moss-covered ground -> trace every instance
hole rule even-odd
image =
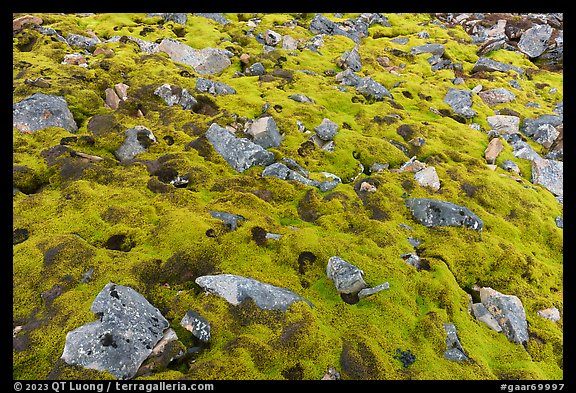
[[[67,332],[96,319],[89,306],[100,290],[110,281],[136,289],[161,311],[186,345],[192,339],[178,323],[190,308],[211,322],[212,338],[209,347],[194,356],[194,362],[174,364],[143,379],[320,379],[329,367],[335,367],[345,379],[523,379],[555,380],[563,378],[563,319],[555,323],[536,315],[537,310],[555,306],[563,316],[563,231],[555,225],[555,217],[562,216],[562,206],[548,190],[531,183],[531,162],[515,158],[508,143],[495,164],[511,158],[522,169],[519,182],[502,169],[491,170],[483,160],[488,141],[486,117],[504,107],[518,112],[523,120],[550,113],[563,96],[562,73],[539,70],[522,54],[498,49],[487,57],[534,71],[527,77],[512,72],[470,76],[477,48],[461,27],[442,29],[429,14],[385,14],[392,26],[373,25],[359,47],[363,65],[360,75],[368,75],[389,89],[395,98],[370,103],[351,87],[339,92],[329,70],[341,72],[335,61],[355,44],[344,36],[325,36],[320,52],[278,49],[265,55],[255,38],[246,36],[248,17],[262,17],[253,35],[268,29],[306,41],[314,35],[307,29],[312,14],[223,14],[233,22],[225,26],[190,13],[184,26],[139,14],[99,14],[86,16],[39,13],[44,25],[65,34],[92,31],[103,40],[119,34],[152,41],[171,37],[196,48],[215,47],[233,51],[232,65],[217,75],[203,76],[233,86],[238,94],[210,97],[220,111],[212,116],[165,105],[150,89],[166,82],[194,92],[196,74],[191,67],[171,61],[165,53],[146,54],[132,41],[97,44],[114,54],[85,55],[89,68],[61,64],[65,54],[76,51],[49,36],[27,28],[13,37],[13,103],[38,91],[65,97],[80,129],[76,135],[55,127],[25,135],[13,129],[13,164],[30,170],[15,180],[15,187],[36,189],[13,197],[13,228],[27,228],[29,239],[13,246],[13,326],[23,326],[12,354],[14,379],[108,379],[110,374],[63,365],[59,361]],[[238,174],[214,151],[203,152],[186,146],[204,133],[212,122],[225,126],[233,122],[233,114],[250,119],[259,116],[265,103],[285,138],[279,148],[271,149],[278,158],[291,157],[310,172],[330,172],[344,179],[334,190],[325,193],[298,183],[261,177],[262,166]],[[315,304],[295,303],[286,313],[260,310],[249,302],[234,307],[215,295],[206,295],[193,281],[198,276],[219,273],[237,274],[289,289]],[[475,284],[520,297],[525,309],[531,338],[526,348],[489,329],[468,313],[468,293]],[[155,180],[142,161],[123,166],[113,155],[123,140],[123,131],[138,124],[149,128],[159,140],[138,156],[140,160],[159,160],[192,179],[186,188],[167,187],[155,193],[149,182]],[[431,197],[466,206],[486,223],[482,233],[461,228],[427,228],[414,221],[403,201],[408,197]],[[522,86],[514,101],[490,108],[474,95],[475,117],[464,124],[429,109],[450,109],[442,100],[448,88],[508,87],[512,78]],[[391,288],[351,305],[344,302],[325,273],[326,261],[336,254],[363,270],[369,286],[389,282]],[[404,123],[427,142],[412,153],[436,169],[442,185],[438,192],[418,185],[411,174],[394,172],[409,158],[389,140],[409,145],[396,131]],[[453,70],[432,71],[426,54],[406,57],[393,55],[392,48],[403,50],[428,42],[445,44],[447,57],[463,65],[464,86],[453,86]],[[297,119],[311,131],[326,117],[340,125],[333,153],[316,148],[298,151],[309,136],[298,131]],[[104,158],[100,163],[69,156],[50,166],[41,153],[71,136],[92,136],[94,143],[68,145],[74,150]],[[453,362],[442,357],[446,346],[443,323],[454,323],[469,362]],[[373,163],[389,163],[389,170],[361,176],[378,186],[374,194],[359,196],[350,180]],[[268,74],[280,68],[287,77],[233,76],[243,69],[238,55],[244,53],[263,63]],[[122,82],[129,85],[128,100],[117,111],[104,107],[105,89]],[[399,256],[414,250],[406,238],[420,238],[419,255],[430,264],[430,270],[416,270]],[[121,127],[95,136],[87,124],[96,115],[112,115]],[[245,216],[235,232],[227,232],[221,222],[209,216],[212,209]],[[283,237],[257,245],[251,231],[256,226]],[[416,361],[406,369],[394,356],[398,348],[415,353]],[[106,247],[113,235],[125,236],[122,250]],[[315,100],[313,104],[298,103],[287,97],[298,92]],[[302,269],[297,260],[303,251],[317,256]],[[42,77],[51,85],[42,89],[23,81]],[[391,73],[375,60],[386,55],[397,73]],[[62,294],[50,300],[40,295],[59,285]],[[389,41],[398,36],[411,38],[405,46]],[[400,118],[387,123],[376,119],[395,114]],[[282,25],[296,17],[299,23],[291,29]],[[428,30],[430,39],[418,39],[417,32]],[[134,116],[134,108],[141,108],[144,117]],[[471,121],[480,124],[481,130],[469,128]],[[81,279],[92,268],[91,280]],[[543,147],[528,141],[538,153]],[[539,108],[524,106],[537,101]],[[358,14],[343,14],[342,20]]]

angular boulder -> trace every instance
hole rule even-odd
[[[326,274],[333,282],[339,293],[349,294],[358,292],[368,287],[363,278],[364,272],[355,266],[347,262],[339,256],[331,256],[329,259],[326,269]]]
[[[206,138],[212,145],[218,154],[222,156],[230,166],[240,173],[253,166],[263,165],[266,166],[272,164],[275,159],[274,154],[266,150],[261,146],[245,138],[237,138],[233,133],[226,129],[221,127],[213,122],[206,133]]]
[[[349,51],[345,51],[345,52],[337,62],[338,66],[344,69],[350,69],[356,72],[360,71],[362,67],[361,59],[359,54],[358,45],[356,45],[353,49]]]
[[[443,102],[449,105],[452,109],[454,113],[463,117],[466,119],[470,119],[476,115],[475,111],[471,109],[472,103],[472,92],[468,90],[460,89],[450,88],[444,98]]]
[[[195,89],[200,92],[206,92],[213,95],[221,95],[236,94],[236,90],[232,87],[222,82],[216,81],[212,81],[204,78],[198,77],[196,81],[196,85]]]
[[[553,33],[553,28],[547,24],[539,24],[541,25],[536,25],[525,31],[520,38],[518,45],[518,49],[529,57],[534,58],[539,56],[545,52],[548,47],[548,41]]]
[[[253,137],[253,142],[261,146],[265,149],[275,147],[279,147],[282,141],[282,137],[274,119],[270,116],[266,116],[258,119],[253,122],[246,132]]]
[[[196,99],[185,89],[180,88],[180,87],[168,84],[163,84],[154,90],[154,94],[162,98],[168,106],[172,106],[176,104],[180,105],[184,109],[188,110],[191,109],[198,103]]]
[[[484,287],[479,290],[481,302],[496,320],[509,341],[520,344],[526,343],[529,338],[525,311],[523,307],[522,303],[518,297],[511,295],[505,295],[489,287]]]
[[[410,208],[414,218],[427,227],[444,226],[461,226],[476,230],[481,231],[483,227],[483,221],[472,212],[468,208],[454,204],[450,202],[426,198],[409,198],[405,200],[405,205]]]
[[[70,132],[75,133],[78,131],[78,127],[68,107],[66,100],[60,96],[48,95],[38,92],[24,99],[17,103],[13,104],[13,127],[18,129],[21,133],[31,133],[44,128],[51,127],[60,127],[65,129]]]
[[[504,115],[493,115],[486,118],[487,122],[491,128],[501,134],[515,134],[519,133],[520,118],[516,116]]]
[[[153,306],[140,294],[131,288],[109,282],[96,297],[91,307],[91,311],[99,315],[100,319],[82,326],[66,334],[66,341],[63,353],[61,357],[66,363],[103,371],[107,371],[119,379],[129,379],[134,377],[140,366],[152,352],[155,345],[162,339],[164,330],[169,327],[169,322],[164,318],[158,309]]]
[[[336,135],[338,131],[339,126],[334,122],[327,118],[324,118],[319,126],[315,127],[314,130],[317,136],[324,141],[331,141]]]
[[[486,308],[483,303],[473,303],[472,306],[472,312],[476,320],[482,322],[486,325],[491,329],[497,332],[503,331],[498,322]]]
[[[421,170],[420,170],[414,174],[414,178],[420,185],[424,187],[428,187],[437,192],[440,188],[440,180],[437,174],[435,167],[429,166]]]
[[[182,319],[180,323],[181,326],[192,333],[192,334],[202,342],[206,343],[210,341],[211,335],[211,329],[210,325],[206,319],[201,316],[196,312],[192,310],[189,310]]]
[[[515,95],[511,92],[504,88],[496,88],[479,92],[478,94],[484,103],[489,106],[494,106],[502,103],[506,103],[515,100]]]
[[[503,151],[504,147],[502,143],[500,138],[495,138],[491,139],[487,147],[484,152],[484,155],[486,160],[488,164],[495,164],[495,161],[499,154]]]
[[[447,349],[444,353],[444,357],[449,360],[456,361],[464,361],[468,359],[462,346],[457,335],[456,328],[454,324],[444,323],[444,328],[447,335],[446,339],[446,343]]]
[[[231,304],[236,305],[240,304],[244,299],[252,299],[259,308],[267,310],[281,310],[285,312],[292,304],[299,301],[303,301],[313,307],[312,303],[306,299],[287,289],[264,283],[254,279],[231,274],[220,274],[216,275],[207,275],[196,278],[195,282],[209,293],[215,294],[223,298]]]

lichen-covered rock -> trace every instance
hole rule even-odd
[[[190,309],[185,315],[180,322],[180,325],[191,332],[192,334],[202,342],[206,343],[210,341],[211,335],[211,329],[210,325],[206,319],[201,316],[196,312]]]
[[[476,112],[471,108],[472,104],[472,92],[468,90],[450,88],[444,98],[443,101],[451,107],[455,114],[459,115],[465,118],[465,119],[469,119],[475,116]]]
[[[456,328],[454,324],[448,323],[444,323],[444,328],[447,334],[446,341],[447,350],[444,353],[444,357],[449,360],[456,361],[464,361],[468,359],[462,346],[457,335]]]
[[[207,18],[217,22],[222,25],[226,25],[232,22],[221,14],[223,13],[194,13],[195,16],[199,16]]]
[[[167,84],[163,84],[154,90],[154,94],[162,98],[168,106],[172,106],[178,104],[184,109],[188,110],[193,108],[198,102],[187,90],[174,85]]]
[[[563,162],[554,160],[544,159],[535,159],[531,161],[532,163],[532,183],[541,185],[557,196],[563,196]]]
[[[210,215],[215,218],[223,221],[227,228],[231,231],[235,231],[238,225],[238,221],[243,221],[247,220],[243,216],[225,212],[213,211],[209,211]]]
[[[424,53],[429,53],[433,55],[441,56],[444,54],[445,50],[444,45],[440,44],[423,44],[425,45],[420,45],[412,47],[410,50],[410,54],[417,55]]]
[[[102,290],[93,301],[91,311],[99,315],[101,319],[89,323],[67,333],[65,346],[61,357],[66,363],[109,372],[119,379],[129,379],[133,377],[142,363],[151,354],[152,349],[163,336],[163,332],[170,325],[158,309],[153,306],[140,294],[131,288],[110,282]]]
[[[489,287],[482,287],[480,291],[481,302],[496,320],[504,333],[509,340],[515,343],[522,344],[527,342],[529,337],[525,311],[522,303],[519,298],[513,295],[505,295]]]
[[[87,37],[82,35],[76,34],[71,33],[66,36],[66,42],[71,46],[77,48],[86,49],[84,50],[92,51],[97,44],[101,42],[100,40],[94,37]]]
[[[482,91],[478,94],[485,104],[489,106],[493,106],[504,103],[513,101],[516,98],[514,94],[508,90],[504,88],[496,88]]]
[[[495,115],[489,116],[486,119],[488,123],[491,128],[499,133],[508,134],[512,134],[519,133],[520,118],[516,116],[504,115]]]
[[[321,123],[321,124],[315,127],[314,130],[317,136],[324,141],[329,141],[333,139],[336,135],[338,131],[339,126],[334,122],[329,119],[324,118]]]
[[[213,122],[206,133],[207,140],[211,143],[214,148],[226,161],[233,168],[238,172],[242,172],[251,167],[262,165],[266,166],[274,163],[274,154],[266,150],[261,146],[245,138],[238,138],[231,132],[226,129],[221,127]]]
[[[43,93],[38,92],[12,105],[13,107],[13,127],[17,128],[20,132],[29,133],[48,127],[60,127],[74,133],[78,131],[78,127],[75,121],[66,101],[63,97],[51,95],[47,95]]]
[[[344,53],[338,61],[338,66],[344,69],[351,69],[352,71],[359,72],[362,67],[361,59],[359,53],[359,47],[357,44],[352,50],[344,52]]]
[[[418,171],[414,174],[414,178],[420,185],[424,187],[428,187],[437,192],[440,188],[440,180],[436,171],[435,167],[431,166],[430,166]]]
[[[498,322],[486,308],[483,303],[472,303],[472,312],[474,316],[477,320],[482,322],[488,326],[491,329],[497,332],[503,331]]]
[[[523,33],[518,43],[518,49],[530,57],[533,58],[540,56],[548,47],[548,41],[552,34],[553,28],[547,24],[540,24],[532,27]]]
[[[442,226],[462,226],[479,231],[481,231],[484,225],[482,220],[466,207],[457,205],[450,202],[426,198],[407,198],[404,204],[409,207],[415,219],[427,227]]]
[[[252,299],[259,308],[267,310],[277,310],[286,311],[294,303],[300,301],[304,301],[312,307],[312,303],[299,295],[287,289],[264,283],[254,279],[231,274],[219,274],[217,275],[207,275],[196,278],[195,282],[203,288],[206,292],[220,296],[233,305],[237,305],[247,299]]]

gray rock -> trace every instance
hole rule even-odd
[[[513,172],[517,174],[520,174],[520,170],[518,166],[514,161],[508,159],[504,161],[503,161],[501,165],[501,168],[507,171]]]
[[[223,95],[236,94],[236,90],[232,87],[222,82],[216,81],[212,81],[204,78],[198,77],[196,80],[196,84],[195,89],[200,92],[208,93],[214,95]]]
[[[429,166],[419,171],[414,174],[414,178],[421,186],[426,187],[430,187],[432,190],[437,191],[439,190],[441,185],[440,180],[437,174],[435,167]]]
[[[499,71],[505,73],[511,70],[515,71],[520,75],[524,75],[524,70],[520,68],[511,65],[496,61],[486,57],[480,56],[472,68],[471,73],[482,71],[491,72]]]
[[[274,119],[270,116],[266,116],[258,119],[253,122],[246,132],[253,137],[253,142],[261,146],[265,149],[273,147],[279,147],[282,141],[282,137]]]
[[[430,38],[430,34],[426,31],[422,31],[417,34],[418,38],[423,39],[425,39]]]
[[[341,84],[341,85],[350,86],[356,86],[361,82],[362,78],[356,74],[350,69],[346,69],[335,76],[335,80]]]
[[[408,198],[405,202],[405,206],[409,207],[415,219],[427,227],[442,226],[462,226],[479,231],[483,229],[483,221],[472,212],[468,208],[454,204],[450,202],[426,198]]]
[[[208,321],[201,316],[196,312],[192,310],[189,310],[182,319],[180,323],[181,326],[192,333],[192,334],[202,342],[206,343],[210,341],[211,335],[211,327]]]
[[[31,133],[44,128],[51,127],[60,127],[70,132],[75,133],[78,131],[78,127],[69,109],[66,101],[63,97],[52,95],[48,95],[37,92],[13,105],[13,127],[18,129],[21,133]]]
[[[558,309],[554,307],[550,308],[549,308],[537,311],[537,315],[543,318],[548,319],[554,322],[556,322],[561,319],[560,314],[560,313]]]
[[[314,130],[317,136],[324,141],[331,141],[336,135],[338,131],[339,126],[328,118],[324,118],[319,126],[315,126]]]
[[[486,308],[483,303],[473,303],[472,306],[472,312],[476,320],[480,321],[486,325],[491,329],[497,332],[503,331],[498,322]]]
[[[442,101],[447,104],[451,107],[455,114],[459,115],[467,119],[469,119],[475,116],[476,112],[471,109],[472,103],[472,92],[468,90],[460,89],[450,88]]]
[[[394,98],[391,94],[385,87],[368,76],[360,79],[358,83],[355,87],[357,91],[364,95],[366,98],[371,99],[378,101],[382,101],[385,97]]]
[[[532,138],[534,141],[542,145],[544,148],[549,149],[553,143],[560,134],[556,127],[555,127],[550,124],[544,124],[540,125]]]
[[[159,52],[159,43],[147,41],[137,37],[133,37],[127,36],[128,39],[132,41],[137,43],[141,51],[147,53],[155,53]],[[119,42],[122,36],[114,36],[109,39],[104,42]]]
[[[194,13],[195,16],[199,16],[207,18],[213,20],[222,25],[226,25],[232,22],[229,20],[220,13]]]
[[[408,43],[409,42],[409,38],[407,37],[396,37],[392,39],[391,38],[390,42],[395,43],[400,45],[404,45]]]
[[[297,102],[304,103],[315,103],[315,101],[307,96],[303,94],[293,94],[287,97]]]
[[[245,74],[249,76],[255,76],[264,75],[265,73],[265,69],[262,63],[258,62],[253,64],[245,70]]]
[[[47,27],[39,26],[37,26],[36,29],[39,33],[51,36],[54,36],[58,41],[62,42],[67,43],[66,39],[59,34],[58,33],[55,29]]]
[[[143,296],[131,288],[109,282],[96,297],[91,306],[91,311],[99,315],[99,320],[84,325],[66,334],[65,346],[61,358],[68,364],[81,366],[102,371],[107,371],[119,379],[128,379],[134,377],[140,366],[152,352],[155,345],[163,336],[163,332],[169,325],[168,321],[164,318],[157,308],[153,307]]]
[[[148,18],[159,16],[166,22],[172,21],[179,24],[185,25],[187,21],[187,14],[185,13],[149,13],[145,16]]]
[[[362,67],[361,59],[359,54],[358,45],[356,45],[353,49],[349,51],[345,51],[338,61],[338,66],[344,69],[350,69],[356,72],[360,71]]]
[[[349,38],[356,43],[359,43],[361,38],[360,34],[354,30],[345,30],[339,26],[341,25],[330,20],[321,14],[316,14],[311,21],[309,25],[309,29],[312,33],[316,34],[337,35],[341,35]]]
[[[441,44],[424,44],[426,45],[421,45],[412,47],[410,50],[410,54],[414,55],[418,55],[424,53],[429,53],[433,55],[441,56],[444,54],[445,50],[444,46]]]
[[[421,261],[420,257],[415,253],[411,252],[412,253],[406,253],[401,255],[401,258],[408,264],[414,267],[418,270],[419,270],[425,267],[425,266]],[[419,240],[417,244],[420,244]]]
[[[555,218],[555,222],[558,228],[563,228],[563,218],[564,217],[558,216]]]
[[[339,293],[347,294],[359,292],[359,291],[368,287],[363,278],[364,272],[355,266],[347,262],[339,256],[333,256],[329,258],[326,270],[327,277],[332,280],[336,288]]]
[[[480,291],[481,302],[497,321],[509,341],[520,344],[526,343],[529,338],[525,311],[523,307],[522,303],[518,297],[511,295],[505,295],[489,287],[482,287]]]
[[[366,298],[364,297],[370,296],[381,291],[386,290],[390,287],[388,282],[385,282],[374,287],[366,288],[363,289],[358,292],[358,298],[361,299]]]
[[[533,58],[540,56],[548,47],[548,41],[552,34],[553,28],[547,24],[539,24],[541,25],[536,25],[525,31],[522,35],[518,43],[518,49],[530,57]]]
[[[66,41],[71,47],[75,47],[84,49],[90,51],[94,49],[95,45],[101,42],[99,39],[92,37],[88,37],[76,34],[71,33],[66,36]]]
[[[520,127],[520,131],[525,135],[532,138],[538,131],[538,130],[542,125],[547,124],[556,127],[563,123],[563,116],[559,115],[542,115],[535,119],[525,118]]]
[[[288,35],[284,35],[282,38],[282,49],[287,50],[294,50],[298,49],[299,41]]]
[[[234,231],[237,229],[238,221],[244,221],[246,220],[243,216],[225,212],[215,211],[208,211],[211,216],[224,222],[224,223],[230,231]]]
[[[230,57],[234,54],[227,50],[212,48],[206,48],[199,50],[191,47],[171,38],[165,38],[159,43],[158,50],[167,54],[174,62],[186,64],[192,67],[194,71],[202,75],[209,74],[218,74],[231,65]]]
[[[291,158],[287,157],[283,157],[282,160],[289,168],[300,173],[301,174],[306,177],[310,176],[309,175],[308,171],[307,171],[294,160]]]
[[[506,103],[515,100],[515,95],[511,92],[503,88],[498,88],[482,91],[478,94],[485,104],[489,106],[494,106],[502,103]]]
[[[222,156],[230,166],[240,173],[253,166],[264,165],[264,166],[272,164],[275,159],[274,154],[266,150],[261,146],[245,138],[238,138],[231,132],[226,129],[219,126],[213,122],[206,133],[206,138],[212,145],[218,154]]]
[[[278,178],[282,180],[294,180],[308,186],[317,187],[320,191],[325,192],[334,189],[337,185],[341,183],[341,179],[337,177],[335,179],[322,181],[309,179],[306,171],[302,174],[282,163],[277,162],[268,166],[263,170],[262,174],[263,178],[269,176]],[[331,175],[329,174],[323,173],[326,175]]]
[[[282,36],[279,34],[271,30],[266,30],[263,37],[266,44],[270,46],[275,46],[279,44],[282,40]]]
[[[511,86],[516,89],[521,90],[522,90],[522,88],[520,84],[515,80],[509,80],[509,82],[510,86]]]
[[[515,157],[533,161],[543,159],[528,143],[523,141],[519,139],[520,140],[508,141],[511,146],[512,146],[513,150],[513,154]]]
[[[125,138],[124,142],[114,153],[117,158],[122,162],[127,162],[146,150],[151,143],[157,142],[156,138],[150,130],[143,126],[138,125],[125,131]]]
[[[223,298],[232,305],[237,305],[246,299],[252,299],[259,308],[267,310],[281,310],[285,312],[294,302],[303,301],[312,307],[312,303],[306,299],[287,289],[264,283],[254,279],[231,274],[220,274],[216,275],[207,275],[196,278],[195,282],[209,293],[218,295]]]
[[[444,323],[444,328],[447,334],[446,341],[447,350],[444,353],[444,357],[449,360],[456,361],[464,361],[468,359],[462,346],[457,335],[456,328],[454,324]]]
[[[515,134],[519,133],[520,118],[516,116],[502,115],[493,115],[486,118],[487,122],[492,129],[496,131],[500,134]]]
[[[532,160],[532,183],[541,185],[547,189],[556,196],[563,196],[563,162],[554,160],[544,159]]]
[[[197,101],[186,89],[182,89],[176,86],[168,84],[163,84],[154,90],[154,94],[162,98],[168,106],[172,106],[176,104],[180,105],[184,109],[189,110],[193,108],[197,103]]]

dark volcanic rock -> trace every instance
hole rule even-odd
[[[91,311],[99,315],[100,319],[82,326],[68,333],[66,337],[66,343],[61,357],[66,363],[109,372],[119,379],[128,379],[133,377],[142,363],[151,353],[153,348],[162,337],[164,331],[169,325],[168,321],[164,318],[157,308],[153,307],[142,295],[130,288],[112,283],[108,283],[97,296],[92,304]]]
[[[442,101],[449,105],[456,114],[461,116],[466,119],[470,119],[476,115],[475,111],[471,109],[472,103],[472,92],[468,90],[450,88]]]
[[[258,281],[254,279],[230,274],[220,274],[218,275],[209,275],[199,277],[194,281],[208,292],[213,293],[223,298],[230,303],[234,305],[239,305],[244,299],[252,299],[259,308],[269,310],[279,310],[286,311],[292,303],[299,301],[304,301],[312,307],[312,303],[302,297],[287,289],[278,287]]]
[[[414,218],[427,227],[442,226],[462,226],[476,230],[481,231],[483,227],[483,221],[474,214],[468,208],[444,201],[425,198],[409,198],[404,202],[411,210]]]
[[[63,97],[38,93],[34,94],[13,105],[13,127],[17,128],[20,132],[27,133],[33,132],[48,127],[60,127],[74,133],[78,131],[78,127],[68,107],[67,103]]]

